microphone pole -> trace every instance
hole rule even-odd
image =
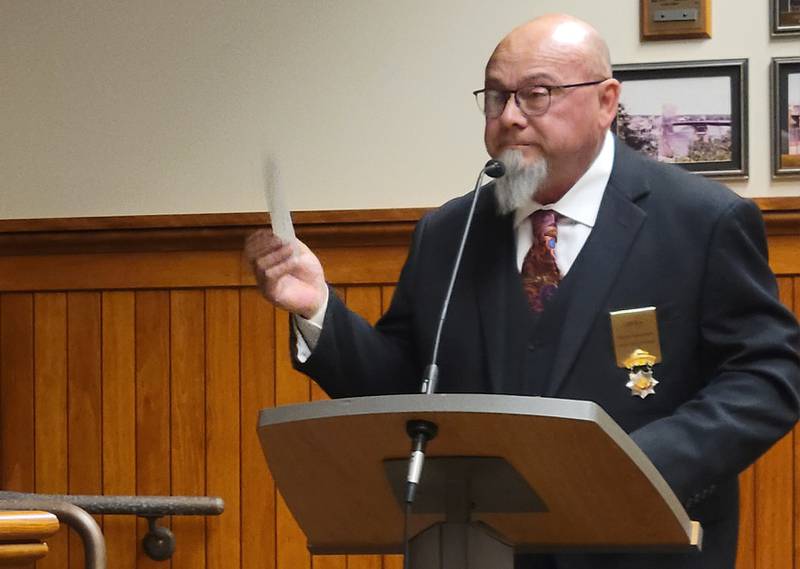
[[[476,207],[478,197],[482,188],[481,184],[484,174],[492,178],[498,178],[503,176],[506,170],[505,165],[497,160],[489,160],[481,170],[477,178],[473,197],[445,296],[436,332],[431,362],[424,370],[421,388],[421,393],[431,395],[435,393],[438,380],[438,358],[439,346],[444,323],[469,232]],[[408,510],[414,501],[416,489],[421,476],[427,442],[436,436],[438,429],[434,423],[422,420],[410,420],[407,424],[407,432],[412,441],[411,455],[409,461],[405,498]]]
[[[438,351],[444,323],[460,265],[474,214],[479,194],[482,188],[480,184],[484,174],[494,178],[500,178],[506,173],[505,165],[497,160],[489,160],[479,174],[475,186],[473,198],[454,264],[449,284],[443,303],[435,338],[431,363],[424,369],[421,392],[430,395],[435,393],[438,381]]]

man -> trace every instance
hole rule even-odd
[[[767,264],[763,226],[756,206],[715,183],[633,153],[608,133],[617,109],[620,86],[612,77],[607,47],[596,31],[584,22],[568,16],[550,14],[515,29],[498,45],[487,64],[484,89],[476,93],[486,117],[485,142],[489,154],[504,161],[509,171],[480,197],[441,343],[439,391],[540,395],[596,401],[622,426],[649,457],[705,532],[702,554],[566,554],[517,558],[517,567],[600,568],[734,568],[739,507],[737,475],[794,425],[798,415],[798,324],[776,298],[776,284]],[[297,315],[297,365],[334,397],[417,391],[423,367],[428,364],[441,303],[471,198],[471,194],[454,200],[420,220],[391,307],[374,329],[349,311],[327,287],[319,262],[303,244],[285,244],[264,230],[250,237],[246,248],[262,291],[269,300]],[[656,306],[662,358],[653,367],[651,353],[634,363],[658,380],[637,387],[615,358],[609,312]]]

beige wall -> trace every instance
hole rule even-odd
[[[576,14],[595,24],[608,39],[615,63],[750,57],[750,181],[729,183],[739,192],[751,196],[800,195],[800,180],[771,181],[769,157],[769,58],[800,54],[800,39],[770,39],[767,0],[713,0],[713,39],[639,44],[638,0],[514,0],[498,3],[469,0],[212,1],[204,0],[118,2],[81,0],[66,2],[0,0],[0,218],[250,211],[264,210],[260,166],[266,152],[276,156],[292,209],[337,209],[433,206],[467,190],[485,156],[481,140],[482,122],[469,92],[481,85],[484,61],[499,38],[513,26],[537,14],[558,9]]]

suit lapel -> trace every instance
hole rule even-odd
[[[496,214],[493,193],[493,185],[481,197],[474,227],[473,234],[477,240],[474,263],[471,268],[476,285],[475,289],[481,322],[481,331],[486,352],[491,392],[503,393],[508,341],[508,280],[514,273],[508,270],[509,263],[514,264],[515,245],[511,215],[501,216]]]
[[[592,325],[604,309],[604,303],[627,257],[635,238],[646,218],[646,213],[634,202],[648,192],[641,170],[646,167],[643,160],[617,141],[615,161],[612,174],[602,200],[594,228],[570,271],[567,278],[574,279],[571,299],[565,311],[565,316],[549,382],[544,394],[551,396],[556,394],[576,359]]]

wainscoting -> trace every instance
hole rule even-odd
[[[263,214],[206,215],[0,221],[0,485],[1,489],[50,493],[220,495],[226,500],[226,511],[221,517],[167,519],[177,537],[177,550],[171,562],[152,562],[137,545],[147,526],[143,521],[111,516],[101,520],[108,542],[110,567],[196,569],[400,568],[399,556],[310,557],[303,536],[274,487],[258,443],[255,427],[258,409],[326,397],[312,382],[292,370],[288,357],[288,317],[261,299],[240,250],[245,235],[266,221]],[[412,229],[423,210],[308,212],[295,214],[298,234],[320,255],[329,277],[349,306],[374,322],[389,303]],[[743,475],[739,569],[778,569],[800,567],[800,523],[796,523],[800,502],[800,439],[791,433]],[[800,309],[800,199],[759,200],[768,226],[772,264],[780,279],[781,299],[797,313]],[[63,532],[50,541],[51,553],[37,564],[40,568],[82,568],[81,543]]]

